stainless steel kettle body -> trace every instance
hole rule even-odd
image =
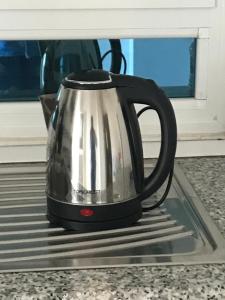
[[[143,157],[140,132],[132,101],[126,100],[129,93],[136,99],[134,87],[124,88],[124,83],[132,79],[125,75],[121,83],[121,75],[113,75],[103,71],[90,71],[80,75],[72,74],[65,79],[59,90],[56,101],[56,107],[52,115],[49,125],[47,183],[48,216],[51,221],[67,228],[85,231],[112,228],[127,225],[134,222],[140,218],[142,212],[141,201],[156,190],[165,180],[172,166],[176,147],[175,143],[176,123],[171,125],[174,130],[172,138],[172,150],[167,153],[168,162],[162,161],[163,157],[159,158],[165,166],[164,174],[160,176],[160,165],[158,165],[149,178],[144,178]],[[49,96],[42,96],[42,100],[49,101]],[[162,132],[164,136],[168,133]]]
[[[65,203],[83,205],[111,204],[130,199],[136,195],[134,183],[131,156],[128,138],[125,124],[118,96],[115,88],[96,90],[83,90],[69,89],[62,86],[59,93],[59,112],[53,116],[49,133],[54,136],[49,138],[48,178],[47,194]]]

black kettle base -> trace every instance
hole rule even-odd
[[[47,197],[47,216],[50,223],[57,225],[69,230],[74,230],[80,232],[86,232],[104,230],[114,229],[129,226],[135,223],[141,218],[142,214],[142,208],[140,202],[131,200],[121,203],[111,205],[97,206],[85,206],[73,205],[61,202],[51,198],[52,197]]]
[[[62,227],[68,230],[73,230],[79,232],[89,232],[94,231],[107,230],[125,227],[132,225],[140,219],[141,215],[140,213],[135,214],[131,216],[125,217],[125,218],[108,221],[100,222],[78,222],[61,218],[50,214],[48,212],[47,217],[50,222],[51,223]]]

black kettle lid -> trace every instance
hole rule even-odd
[[[110,73],[104,70],[94,69],[92,70],[84,70],[80,72],[76,73],[72,73],[67,76],[63,81],[62,83],[65,87],[75,89],[92,90],[103,89],[112,88],[113,84],[112,79]]]

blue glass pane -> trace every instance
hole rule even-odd
[[[154,79],[159,86],[163,88],[169,97],[193,97],[195,88],[195,71],[196,49],[196,40],[192,38],[160,38],[156,39],[138,39],[134,40],[133,55],[133,74],[139,76]]]
[[[37,99],[37,96],[40,92],[40,66],[41,56],[39,48],[37,42],[31,41],[0,41],[0,97],[1,101],[20,100],[32,100]]]
[[[37,100],[42,90],[40,74],[44,73],[40,67],[42,58],[48,48],[48,59],[42,61],[46,62],[46,68],[48,76],[54,82],[49,82],[47,87],[57,89],[60,84],[61,80],[71,72],[77,72],[89,68],[101,68],[119,73],[139,76],[155,80],[158,85],[163,88],[169,97],[194,97],[195,89],[196,40],[193,38],[152,38],[148,39],[131,39],[111,40],[107,39],[91,40],[79,40],[31,41],[0,41],[0,101],[24,101]]]
[[[108,39],[99,39],[98,42],[100,50],[101,56],[102,57],[104,57],[105,53],[109,51],[110,51],[111,47],[110,48],[110,43]],[[112,55],[110,52],[109,54],[105,56],[105,57],[102,61],[104,71],[105,70],[110,70],[111,65],[111,61]]]

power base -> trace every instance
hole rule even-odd
[[[78,205],[70,204],[47,197],[47,216],[49,221],[54,224],[62,227],[69,230],[74,230],[80,232],[86,232],[104,230],[114,229],[128,226],[133,224],[141,218],[142,214],[142,210],[141,203],[136,200],[130,200],[125,202],[113,204],[89,206],[82,206]],[[86,215],[82,215],[82,212],[91,212]]]

